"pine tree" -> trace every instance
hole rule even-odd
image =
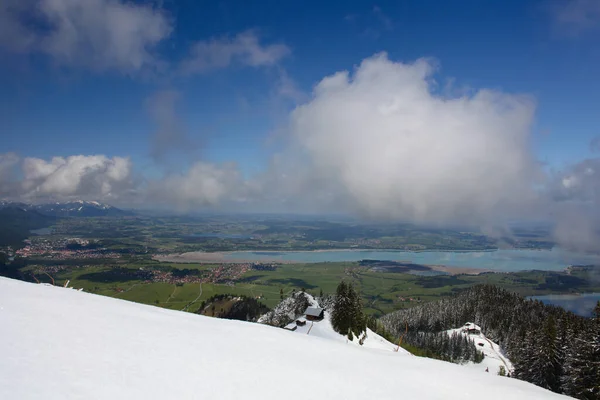
[[[532,382],[533,377],[532,368],[535,358],[535,351],[537,347],[535,332],[530,330],[525,333],[523,338],[519,340],[520,346],[517,353],[519,358],[515,360],[515,369],[514,373],[515,377],[521,380]]]
[[[341,281],[337,288],[332,311],[331,315],[332,323],[333,328],[339,333],[346,334],[349,328],[348,317],[349,310],[348,287],[345,281]]]
[[[591,400],[595,400],[600,399],[600,301],[594,310],[593,315],[592,324],[579,332],[574,339],[571,354],[567,357],[565,369],[566,373],[563,379],[563,383],[562,388],[566,394],[580,399]]]
[[[556,322],[551,315],[546,321],[542,332],[539,333],[540,337],[536,343],[534,349],[535,356],[531,361],[529,372],[529,381],[539,386],[553,391],[558,392],[560,387],[560,366],[558,358],[558,345],[556,329]]]
[[[572,356],[567,361],[565,370],[568,372],[563,379],[563,389],[566,394],[580,399],[591,400],[595,400],[600,399],[600,335],[597,331],[595,335],[592,332],[584,331],[574,339],[574,347]]]
[[[338,286],[336,293],[332,315],[332,326],[338,333],[345,334],[350,330],[355,334],[358,335],[365,331],[366,323],[362,308],[362,301],[352,285],[342,281]]]

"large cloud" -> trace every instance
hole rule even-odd
[[[343,71],[323,79],[315,88],[312,100],[293,111],[290,128],[295,141],[311,160],[315,173],[331,182],[332,187],[340,186],[351,207],[367,216],[439,223],[458,222],[482,222],[514,212],[531,203],[535,197],[533,189],[539,176],[539,169],[529,149],[530,130],[535,106],[530,98],[484,89],[458,97],[444,96],[436,92],[437,87],[433,80],[434,66],[430,61],[421,59],[411,64],[390,61],[385,53],[363,61],[353,74]]]
[[[79,155],[67,157],[55,157],[48,161],[37,158],[26,158],[23,162],[23,175],[22,188],[25,198],[34,200],[52,198],[61,199],[76,198],[105,199],[118,199],[134,187],[131,162],[128,158],[116,157],[110,158],[103,155],[93,155],[89,156]]]
[[[162,11],[151,6],[120,0],[3,0],[0,4],[0,45],[9,51],[25,53],[41,53],[49,55],[58,65],[87,67],[96,70],[116,70],[126,73],[134,72],[146,67],[156,67],[159,62],[152,51],[158,44],[169,36],[172,30],[171,22]]]

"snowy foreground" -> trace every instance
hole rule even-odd
[[[470,370],[453,364],[416,357],[383,349],[374,349],[251,323],[223,320],[152,307],[63,288],[26,283],[0,277],[0,399],[61,399],[68,398],[135,399],[139,398],[158,399],[279,399],[283,398],[348,399],[457,399],[471,398],[519,400],[565,398],[525,382]]]

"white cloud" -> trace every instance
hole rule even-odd
[[[5,153],[0,155],[0,180],[6,179],[12,174],[12,170],[19,161],[20,160],[19,156],[14,153]]]
[[[600,136],[598,136],[591,140],[590,145],[590,150],[593,152],[600,152]]]
[[[571,166],[565,170],[555,174],[555,178],[553,184],[549,186],[550,193],[555,200],[562,201],[587,202],[596,204],[600,206],[600,157],[593,159],[587,159]]]
[[[552,233],[554,239],[561,247],[576,251],[600,254],[600,214],[597,209],[599,204],[586,205],[573,203],[563,203],[565,204],[555,205],[554,215],[555,221],[555,226]]]
[[[204,162],[197,162],[184,174],[172,174],[163,179],[149,182],[148,193],[148,201],[154,203],[162,203],[176,206],[180,209],[189,209],[195,206],[217,206],[224,202],[234,201],[244,190],[244,182],[235,164],[226,164],[220,165]]]
[[[14,196],[14,190],[13,186],[15,178],[15,168],[19,162],[20,158],[14,153],[5,153],[0,155],[0,197],[10,196]]]
[[[221,68],[224,68],[236,63],[245,66],[258,67],[271,66],[277,64],[281,59],[290,54],[290,50],[285,44],[261,44],[260,39],[254,30],[250,30],[238,34],[233,37],[225,36],[204,41],[198,41],[192,45],[188,57],[181,65],[181,71],[185,74],[202,73]]]
[[[34,5],[34,0],[4,0],[0,2],[0,47],[12,52],[22,53],[30,51],[36,42],[36,36],[34,32],[25,25],[23,21],[26,13],[33,9]]]
[[[530,98],[483,89],[468,96],[449,98],[434,93],[432,77],[434,69],[430,61],[421,59],[409,65],[390,61],[384,53],[363,61],[353,74],[343,71],[323,79],[315,88],[312,100],[294,110],[291,117],[290,129],[299,150],[305,152],[318,176],[330,182],[330,187],[340,186],[347,203],[355,210],[367,216],[439,223],[487,221],[508,212],[514,212],[535,199],[533,188],[539,175],[538,167],[528,147],[531,125],[535,107]]]
[[[379,6],[374,6],[373,9],[373,13],[374,15],[379,21],[382,25],[385,30],[389,31],[393,30],[393,23],[391,19],[386,15],[385,14]]]
[[[193,150],[195,146],[191,141],[187,134],[184,123],[178,114],[176,107],[179,101],[181,96],[179,92],[172,90],[164,90],[154,94],[146,100],[146,107],[148,112],[155,123],[157,128],[152,136],[150,146],[151,146],[150,153],[154,160],[161,162],[172,152]]]
[[[135,72],[147,67],[155,68],[159,62],[153,52],[156,46],[170,35],[172,28],[171,23],[163,11],[150,5],[142,5],[120,0],[4,0],[0,6],[0,31],[1,35],[0,46],[10,51],[48,54],[57,65],[76,67],[86,67],[98,71],[115,70],[125,73]]]
[[[573,34],[579,34],[585,31],[593,30],[600,27],[600,1],[596,0],[562,0],[555,3],[552,9],[557,24],[568,33]]]
[[[43,199],[52,198],[63,199],[75,197],[98,199],[117,198],[133,187],[132,166],[130,159],[119,157],[109,158],[103,155],[78,155],[67,157],[55,157],[48,161],[37,158],[25,158],[23,162],[23,180],[21,184],[25,198],[34,199],[38,198]]]

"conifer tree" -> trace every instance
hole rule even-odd
[[[365,331],[366,323],[362,308],[362,302],[358,294],[351,283],[347,283],[343,280],[338,286],[336,293],[332,314],[332,326],[338,333],[345,334],[350,330],[355,334],[358,335]]]
[[[337,288],[332,311],[331,315],[333,328],[339,333],[343,334],[347,333],[349,327],[348,320],[348,308],[349,303],[348,294],[348,289],[347,285],[345,281],[341,281]]]
[[[562,380],[562,388],[565,394],[581,399],[588,400],[595,400],[600,399],[600,306],[597,305],[594,311],[594,317],[591,325],[579,332],[574,339],[571,354],[567,357],[565,365],[565,375]]]

